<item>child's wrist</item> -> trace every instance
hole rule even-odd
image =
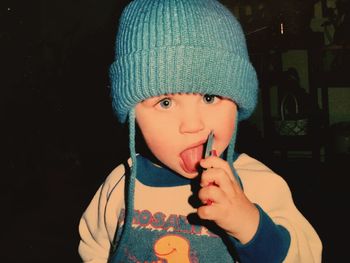
[[[238,231],[227,231],[227,233],[237,239],[240,243],[244,245],[251,241],[254,237],[257,231],[259,225],[260,217],[259,211],[256,206],[253,203],[252,206],[250,210],[247,214],[247,216],[243,221],[242,219],[243,224],[240,226]]]

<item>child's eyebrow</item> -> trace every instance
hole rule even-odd
[[[157,101],[161,100],[165,98],[171,98],[175,95],[171,94],[163,94],[165,95],[154,96],[156,97],[151,97],[144,101],[151,101],[149,102]]]
[[[161,96],[151,97],[142,101],[142,103],[147,104],[154,104],[159,101],[169,96],[165,95],[159,95]]]

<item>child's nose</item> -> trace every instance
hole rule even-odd
[[[197,111],[191,110],[193,111],[188,111],[182,115],[180,126],[180,132],[183,133],[195,133],[203,130],[205,127],[203,120],[199,113]]]

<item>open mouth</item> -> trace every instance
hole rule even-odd
[[[197,145],[186,149],[180,153],[180,157],[182,161],[180,164],[183,170],[187,173],[196,173],[198,169],[199,163],[203,156],[204,146],[205,141],[201,142]]]

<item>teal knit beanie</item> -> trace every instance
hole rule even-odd
[[[111,92],[113,107],[121,123],[129,121],[129,141],[130,153],[133,164],[127,187],[126,215],[122,234],[118,243],[118,248],[111,262],[117,262],[125,245],[129,235],[133,217],[134,192],[136,173],[135,130],[135,108],[136,104],[148,98],[165,94],[184,93],[195,93],[215,95],[231,98],[238,106],[238,114],[236,126],[238,121],[249,117],[256,106],[257,94],[257,80],[256,73],[249,60],[244,34],[238,21],[227,8],[215,0],[133,0],[124,10],[121,16],[116,41],[116,53],[115,60],[110,68]],[[226,160],[232,165],[236,133],[234,133],[226,154]],[[231,166],[236,177],[238,177],[234,170]]]
[[[125,122],[130,111],[140,101],[155,96],[174,93],[194,93],[218,95],[230,98],[238,104],[240,120],[248,118],[255,108],[257,96],[257,79],[255,71],[249,60],[244,34],[239,23],[229,10],[217,1],[213,0],[134,0],[124,10],[121,17],[116,40],[116,55],[115,60],[110,69],[111,89],[113,106],[121,123]]]

